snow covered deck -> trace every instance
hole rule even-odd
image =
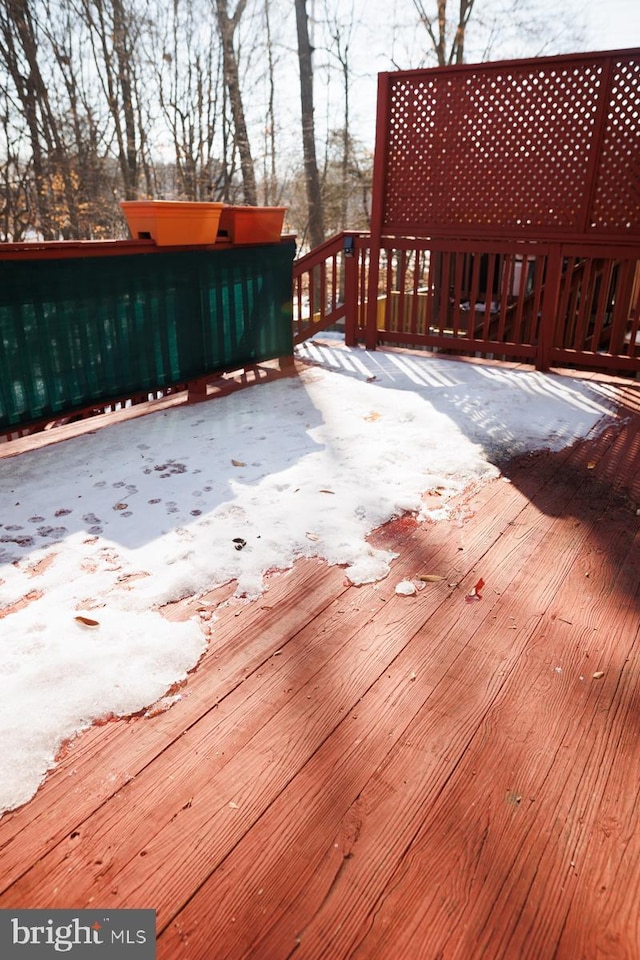
[[[60,599],[68,603],[65,638],[90,650],[83,682],[99,710],[119,712],[100,692],[118,636],[126,635],[124,658],[164,675],[136,638],[161,620],[184,631],[183,664],[162,631],[169,670],[190,672],[169,691],[177,697],[124,719],[92,725],[66,747],[32,799],[0,818],[0,907],[152,907],[158,911],[158,958],[191,960],[316,958],[373,960],[622,957],[640,955],[639,695],[640,516],[640,392],[635,382],[588,376],[518,380],[516,365],[422,360],[401,352],[371,355],[309,344],[289,386],[302,382],[308,399],[298,434],[282,427],[280,451],[267,439],[252,463],[238,438],[232,465],[225,446],[217,466],[232,482],[234,512],[217,492],[207,504],[204,477],[193,502],[193,473],[206,467],[176,453],[185,436],[185,421],[159,436],[165,456],[146,473],[146,455],[156,456],[153,421],[173,406],[138,420],[146,450],[127,437],[142,466],[113,477],[95,451],[95,474],[113,486],[111,512],[82,523],[65,562],[69,585],[55,575],[57,544],[35,543],[38,565],[16,541],[5,540],[4,582],[3,643],[43,637],[43,614],[61,628]],[[60,669],[49,702],[7,700],[23,678],[17,653],[4,692],[3,721],[10,702],[18,731],[32,729],[46,770],[46,738],[41,715],[65,700],[65,671],[44,649],[26,664]],[[356,545],[366,526],[339,530],[351,515],[370,521],[385,488],[390,501],[414,469],[426,477],[418,511],[388,521],[369,537],[370,550]],[[215,514],[211,545],[220,535],[234,545],[219,558],[255,599],[233,597],[236,583],[215,586],[199,519],[186,508]],[[224,403],[239,430],[250,424],[265,384],[222,400],[187,408],[190,418],[220,422]],[[14,804],[35,763],[26,738],[18,759],[3,771],[6,807]],[[195,596],[164,606],[163,617],[145,608],[171,596],[165,568],[184,549],[183,573]],[[27,452],[0,462],[0,476],[18,469],[22,503],[42,460]],[[350,416],[378,454],[357,474]],[[556,452],[518,431],[539,412]],[[340,375],[354,383],[355,396],[336,395],[337,409],[323,403]],[[41,532],[62,505],[60,485],[42,505]],[[433,407],[426,420],[410,403],[409,381]],[[196,669],[184,667],[194,653],[196,626],[208,642]],[[300,519],[299,530],[279,513],[271,526],[266,515],[279,502]],[[268,506],[260,528],[251,517],[251,498]],[[285,566],[288,547],[292,568],[260,578],[264,564]],[[68,443],[37,452],[52,465]],[[149,519],[160,496],[166,528]],[[117,531],[129,523],[139,523],[132,540]],[[432,431],[433,448],[419,447],[424,431]],[[126,668],[120,660],[111,681],[117,686]],[[411,483],[398,493],[411,509]],[[150,505],[136,519],[136,495]],[[382,394],[394,369],[393,399]],[[153,544],[158,566],[140,549]],[[570,410],[552,415],[552,398]],[[272,546],[252,567],[266,537]],[[93,628],[75,620],[74,614],[98,621]],[[102,430],[83,439],[89,452]],[[298,492],[306,497],[302,511],[292,505]],[[614,415],[594,425],[615,400]],[[382,579],[366,582],[370,564]],[[153,700],[142,684],[141,705]]]

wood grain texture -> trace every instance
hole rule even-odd
[[[0,820],[0,907],[151,907],[157,909],[159,960],[284,960],[289,957],[333,960],[493,960],[640,956],[638,784],[640,780],[640,521],[639,516],[640,415],[637,388],[613,381],[627,420],[561,454],[528,456],[502,465],[504,477],[459,497],[451,521],[418,525],[412,517],[401,517],[375,532],[371,542],[399,552],[387,581],[354,589],[340,570],[309,559],[269,579],[269,590],[252,604],[228,599],[231,588],[210,598],[219,605],[207,652],[182,689],[183,699],[165,713],[96,726],[71,742],[34,800]],[[395,583],[422,575],[441,576],[410,598],[395,595]],[[167,609],[170,619],[193,615],[199,600]],[[467,601],[465,596],[483,578],[482,600]]]

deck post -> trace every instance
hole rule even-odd
[[[541,313],[535,362],[536,368],[541,371],[547,371],[551,363],[551,353],[556,326],[562,274],[562,245],[558,243],[549,244],[547,255],[547,267],[543,290],[543,300]]]
[[[376,132],[373,178],[370,253],[368,279],[365,336],[365,345],[367,350],[375,350],[377,345],[377,306],[380,248],[384,217],[385,185],[385,176],[387,160],[387,130],[389,119],[390,86],[391,80],[389,73],[380,73],[378,77],[378,86]]]
[[[347,248],[346,237],[343,245],[344,267],[344,297],[345,319],[345,345],[351,347],[357,345],[358,293],[358,268],[360,252],[355,243],[355,238],[351,238],[351,246]]]

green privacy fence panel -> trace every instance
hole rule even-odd
[[[229,368],[293,353],[291,313],[292,265],[296,244],[293,240],[260,246],[50,259],[3,259],[0,250],[0,431],[116,399],[167,387]]]

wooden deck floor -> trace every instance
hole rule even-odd
[[[373,539],[400,552],[389,579],[377,586],[349,587],[341,570],[308,560],[270,580],[270,590],[257,602],[231,601],[220,609],[213,643],[173,708],[152,718],[133,718],[96,727],[74,742],[32,802],[0,820],[0,907],[149,907],[157,909],[158,957],[164,960],[284,960],[289,957],[334,960],[470,960],[640,958],[640,491],[640,393],[631,383],[623,393],[629,422],[560,454],[530,456],[502,467],[506,476],[460,498],[454,520],[418,526],[410,517],[389,523]],[[420,574],[443,576],[412,597],[396,596],[395,583]],[[465,599],[480,577],[486,582],[479,601]]]

